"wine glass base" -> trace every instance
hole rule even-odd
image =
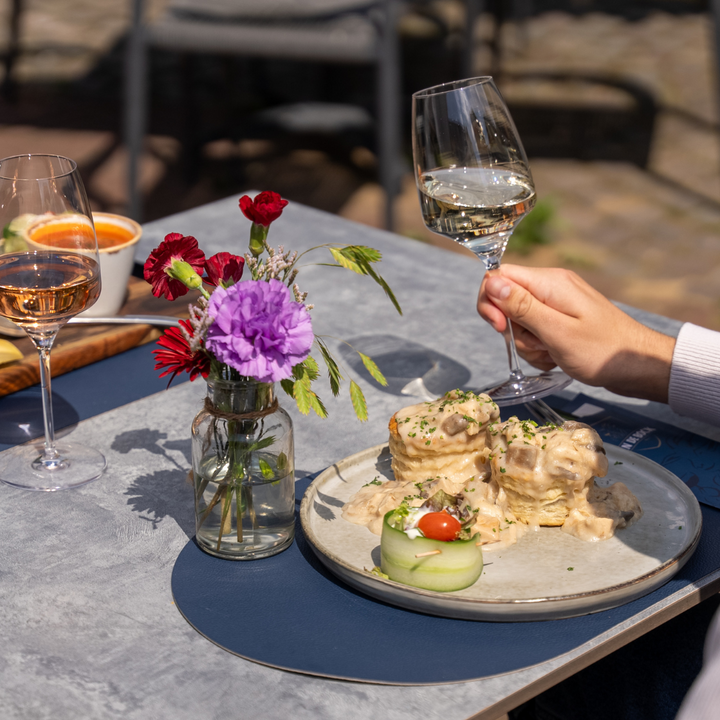
[[[10,486],[23,489],[48,492],[74,488],[98,479],[102,474],[107,464],[104,456],[96,450],[82,445],[66,443],[61,443],[56,446],[58,458],[50,468],[43,465],[42,460],[44,444],[33,443],[17,446],[2,453],[3,466],[0,472],[0,481]]]
[[[533,376],[524,376],[519,379],[510,379],[500,385],[487,387],[481,391],[489,395],[498,406],[505,406],[529,402],[546,396],[562,389],[572,382],[572,378],[559,371],[552,371]]]

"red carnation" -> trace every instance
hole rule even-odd
[[[242,197],[239,201],[239,206],[244,215],[255,224],[267,227],[282,214],[283,209],[289,202],[283,199],[279,194],[271,191],[263,191],[256,196],[253,201],[248,195]]]
[[[166,368],[159,376],[161,378],[172,373],[168,383],[168,387],[177,374],[184,371],[189,373],[191,382],[199,375],[206,379],[210,371],[210,356],[202,349],[192,353],[187,339],[179,327],[170,327],[164,331],[163,335],[158,339],[157,344],[161,347],[153,351],[156,361],[155,370]],[[192,327],[188,320],[180,319],[179,323],[191,337],[194,335]]]
[[[205,262],[204,253],[199,249],[197,240],[191,236],[184,236],[179,233],[171,233],[166,235],[164,240],[150,255],[144,266],[144,279],[152,285],[152,292],[154,296],[159,297],[163,295],[170,301],[188,293],[188,286],[181,281],[170,276],[167,271],[179,263],[186,263],[185,268],[198,274],[202,273]]]
[[[205,262],[205,268],[206,276],[204,280],[205,283],[212,286],[222,285],[224,287],[238,282],[242,276],[245,262],[243,258],[226,252],[220,252],[209,258]]]

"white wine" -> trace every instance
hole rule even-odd
[[[422,212],[425,223],[430,230],[448,237],[478,253],[485,253],[505,244],[515,224],[534,207],[536,196],[532,181],[527,176],[505,169],[464,168],[434,170],[423,175],[420,182],[420,199]]]
[[[100,291],[100,274],[98,264],[93,258],[76,253],[60,251],[56,252],[16,253],[0,255],[0,315],[5,317],[22,326],[56,324],[76,315],[95,301]]]

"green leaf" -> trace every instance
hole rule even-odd
[[[252,452],[272,446],[275,441],[276,437],[271,435],[261,439],[256,442],[251,444],[245,449],[245,453],[248,454]]]
[[[368,263],[379,262],[382,258],[382,254],[375,249],[367,246],[357,245],[352,245],[343,249],[353,257]]]
[[[343,378],[336,363],[329,350],[323,341],[316,337],[316,340],[320,349],[323,359],[327,367],[332,394],[336,397],[338,396],[341,382]]]
[[[319,376],[319,367],[317,362],[309,355],[302,363],[305,368],[307,375],[308,379],[312,381],[316,380]]]
[[[279,382],[282,388],[290,397],[294,398],[294,384],[292,380],[288,379],[284,379]]]
[[[381,258],[380,253],[364,246],[350,246],[343,248],[328,248],[339,265],[361,275],[368,275],[374,279],[383,289],[400,315],[402,315],[402,310],[390,287],[382,277],[375,272],[370,263],[374,261],[367,258],[372,257]]]
[[[399,314],[402,315],[402,310],[390,287],[383,278],[376,273],[372,267],[368,266],[368,274],[381,286]]]
[[[265,479],[270,479],[274,477],[274,473],[269,463],[263,459],[259,459],[258,463],[260,470],[262,474]]]
[[[368,356],[358,351],[357,351],[365,367],[373,378],[382,386],[387,386],[387,381],[373,360]]]
[[[278,470],[284,470],[288,464],[288,460],[286,455],[283,451],[277,456],[277,460],[276,462]]]
[[[308,383],[307,383],[302,380],[297,380],[294,385],[294,395],[298,409],[302,414],[307,415],[311,408],[311,402],[310,397],[311,391]]]
[[[317,394],[311,391],[310,394],[310,403],[311,407],[319,417],[323,418],[327,418],[328,414],[326,409],[319,397],[318,398]]]
[[[363,392],[357,383],[353,380],[350,381],[350,393],[351,399],[356,415],[360,421],[366,421],[368,418],[366,401]]]
[[[344,248],[336,248],[330,247],[329,250],[339,265],[356,273],[363,275],[367,273],[363,264],[358,264],[354,258],[346,253]]]

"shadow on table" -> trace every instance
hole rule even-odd
[[[38,438],[42,438],[44,434],[44,425],[40,387],[27,389],[20,393],[13,394],[2,399],[0,414],[0,445],[6,445],[10,446],[23,443]],[[79,421],[79,416],[75,408],[64,398],[56,393],[52,393],[53,413],[56,430],[56,437],[61,437],[71,432],[77,425]]]
[[[190,439],[166,441],[167,434],[150,428],[142,428],[120,433],[114,439],[110,448],[121,454],[128,454],[132,452],[147,453],[163,457],[173,468],[158,470],[135,478],[124,493],[129,497],[127,503],[140,518],[149,522],[155,530],[166,517],[172,517],[189,539],[195,535],[194,504],[192,482],[190,477],[191,453]],[[175,456],[179,451],[182,455],[186,463],[180,464]]]
[[[394,335],[372,334],[349,339],[349,345],[342,345],[339,351],[343,359],[359,376],[382,391],[395,395],[406,395],[424,400],[434,399],[455,388],[462,388],[469,380],[472,374],[465,366],[446,355],[420,344]],[[388,381],[387,386],[381,386],[374,380],[364,366],[356,350],[370,356]]]

